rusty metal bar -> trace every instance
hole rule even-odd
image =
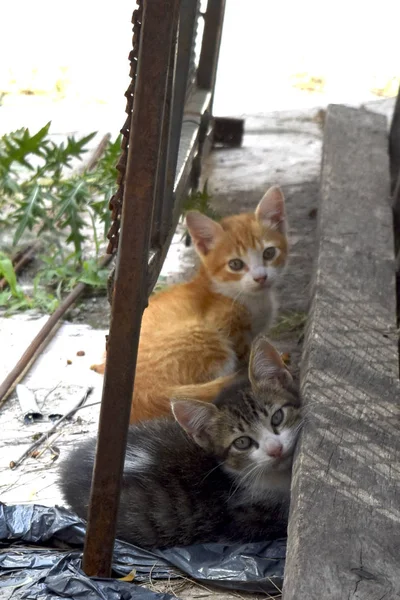
[[[164,188],[161,224],[161,243],[165,243],[174,225],[174,204],[176,200],[174,193],[178,155],[181,137],[184,108],[191,58],[191,49],[196,30],[196,26],[198,15],[198,0],[181,0],[179,26],[179,33],[173,96],[168,158],[166,168],[165,188]]]
[[[199,88],[209,90],[214,90],[222,31],[225,7],[225,0],[208,0],[207,9],[204,18],[204,29],[200,56],[197,74],[197,84]]]
[[[164,114],[162,135],[157,176],[157,185],[153,215],[151,239],[150,243],[152,248],[158,247],[162,244],[161,235],[163,206],[165,203],[165,194],[167,170],[167,165],[169,157],[169,142],[171,131],[171,124],[173,101],[174,81],[176,58],[177,33],[178,23],[176,22],[174,26],[173,41],[175,42],[171,45],[168,71],[167,88],[164,107]]]
[[[181,138],[183,116],[192,54],[193,41],[196,33],[198,14],[198,0],[181,0],[179,15],[179,25],[177,39],[177,48],[173,46],[170,61],[170,68],[167,93],[162,144],[162,160],[159,165],[157,199],[156,208],[153,217],[153,228],[151,242],[153,249],[159,248],[166,242],[174,225],[174,205],[175,201],[174,188],[179,149]]]
[[[190,47],[188,47],[189,57],[189,66],[188,71],[186,92],[185,97],[185,101],[188,102],[196,89],[197,63],[197,57],[196,52],[197,44],[197,40],[199,33],[199,24],[203,17],[201,11],[201,0],[196,0],[196,8],[195,6],[196,14],[194,24],[193,34]],[[190,11],[190,7],[188,10]]]
[[[148,256],[152,214],[156,189],[158,162],[162,132],[163,112],[168,75],[169,53],[173,38],[173,34],[179,0],[146,0],[144,4],[140,41],[136,86],[129,140],[128,159],[125,180],[121,225],[105,376],[104,380],[98,439],[83,562],[84,571],[90,576],[110,577],[121,479],[124,462],[126,442],[142,314],[147,302],[147,278]]]

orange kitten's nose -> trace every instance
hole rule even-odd
[[[267,444],[266,450],[268,455],[275,458],[279,458],[282,456],[283,452],[283,447],[281,443],[277,442],[272,444]]]
[[[253,278],[255,282],[259,283],[260,284],[264,284],[266,282],[267,278],[267,276],[264,276],[260,277],[255,277]]]

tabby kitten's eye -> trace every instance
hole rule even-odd
[[[243,261],[240,259],[231,259],[228,264],[230,268],[234,271],[239,271],[243,269],[245,265]]]
[[[253,441],[250,437],[246,436],[242,436],[234,440],[233,444],[236,449],[241,450],[246,450],[250,448],[253,442]]]
[[[284,418],[284,413],[282,409],[278,409],[272,416],[271,418],[271,422],[272,426],[276,427],[280,425],[282,422]]]
[[[266,247],[263,253],[263,259],[266,260],[272,260],[276,254],[276,248],[274,247]]]

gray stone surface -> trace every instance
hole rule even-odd
[[[306,420],[295,462],[284,591],[284,600],[340,600],[350,598],[367,600],[400,597],[400,577],[398,568],[400,505],[399,368],[397,344],[392,217],[388,196],[389,177],[387,149],[387,123],[383,116],[340,106],[331,106],[328,110],[325,130],[319,214],[319,236],[312,291],[313,295],[306,336],[301,378]]]

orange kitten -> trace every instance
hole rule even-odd
[[[201,213],[192,211],[187,214],[186,222],[201,263],[198,273],[191,281],[173,286],[152,296],[143,317],[130,422],[170,413],[170,398],[188,396],[210,402],[225,384],[230,381],[238,370],[247,364],[251,342],[256,335],[270,327],[276,312],[274,285],[282,272],[287,260],[288,248],[284,197],[279,187],[272,187],[266,193],[253,213],[246,213],[224,218],[219,224]],[[97,372],[104,373],[105,363],[91,367]]]

